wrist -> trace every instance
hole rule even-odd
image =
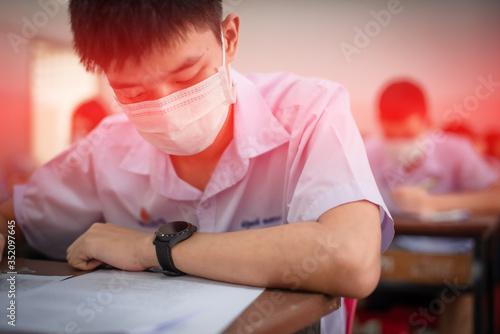
[[[177,268],[173,255],[173,250],[178,248],[178,243],[182,244],[196,232],[197,227],[185,221],[176,221],[167,223],[160,226],[155,233],[155,236],[153,240],[155,247],[157,259],[158,262],[163,269],[163,274],[170,276],[178,276],[185,275],[184,271]]]
[[[188,268],[188,264],[186,263],[185,259],[189,258],[189,252],[190,246],[194,240],[199,236],[199,232],[194,232],[191,237],[177,244],[171,248],[172,259],[177,269],[183,272],[191,272]]]
[[[154,234],[149,233],[145,233],[145,234],[140,243],[141,245],[139,252],[138,258],[139,258],[141,263],[146,269],[148,268],[160,266],[156,254],[156,250],[154,246],[151,241],[154,237]]]

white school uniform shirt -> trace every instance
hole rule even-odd
[[[418,140],[424,144],[420,150],[423,154],[416,167],[408,171],[403,168],[403,164],[391,157],[387,150],[385,140],[381,137],[372,137],[365,139],[366,150],[373,173],[382,195],[392,214],[401,213],[401,210],[393,200],[391,194],[392,189],[397,185],[416,186],[426,184],[429,192],[435,194],[456,193],[470,191],[481,191],[499,182],[499,175],[475,149],[469,140],[461,136],[436,130],[425,135]]]
[[[369,166],[363,143],[351,114],[347,91],[341,85],[321,79],[305,78],[285,73],[242,75],[232,70],[232,78],[237,87],[237,98],[234,108],[234,137],[220,159],[204,191],[195,188],[178,177],[168,155],[158,150],[143,139],[124,115],[115,115],[107,118],[86,138],[74,144],[61,154],[35,172],[27,185],[16,188],[14,198],[15,216],[29,243],[35,248],[53,257],[64,258],[67,247],[95,222],[109,222],[133,229],[152,232],[163,223],[178,220],[188,221],[197,226],[200,232],[222,232],[261,228],[303,221],[316,221],[320,215],[332,208],[348,202],[367,200],[379,205],[382,236],[381,252],[387,248],[394,234],[393,222],[379,192]],[[345,333],[345,310],[341,308],[322,319],[322,333]]]
[[[428,191],[433,194],[457,193],[469,191],[481,191],[499,182],[499,175],[475,149],[468,139],[458,135],[434,131],[427,134],[419,140],[425,144],[422,149],[422,157],[415,168],[407,171],[402,167],[402,163],[393,159],[387,151],[384,138],[378,137],[373,137],[365,140],[367,154],[377,183],[386,203],[393,214],[404,214],[392,198],[391,192],[394,186],[399,185],[417,186],[428,183]],[[474,245],[474,239],[460,238],[413,236],[400,235],[394,238],[393,246],[409,250],[414,252],[450,254],[470,252]]]

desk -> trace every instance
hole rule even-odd
[[[494,307],[494,271],[496,234],[499,228],[499,221],[498,217],[492,216],[478,216],[460,221],[438,222],[431,222],[418,220],[405,217],[394,217],[396,235],[444,236],[451,237],[462,237],[473,238],[475,242],[474,256],[472,262],[470,290],[474,293],[474,333],[493,333]],[[438,292],[443,290],[443,283],[432,286],[425,286],[406,282],[392,282],[385,280],[381,280],[379,287],[382,289],[401,289],[424,288],[427,290],[432,289]]]
[[[331,297],[321,294],[284,290],[267,289],[223,332],[230,334],[290,333],[296,332],[303,333],[313,333],[319,329],[319,318],[339,308],[340,304],[340,297]],[[47,261],[18,258],[16,262],[17,273],[21,274],[27,269],[36,271],[36,275],[44,275],[65,276],[70,275],[75,276],[87,273],[70,267],[66,262]],[[2,261],[0,269],[6,270],[6,262]],[[279,304],[275,301],[279,292]]]

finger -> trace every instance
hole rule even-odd
[[[76,240],[68,247],[66,251],[67,256],[67,260],[69,255],[69,254],[74,252],[74,251],[76,247],[75,243],[76,244],[78,240],[78,239]]]
[[[93,257],[83,252],[80,248],[76,246],[72,247],[70,246],[67,251],[67,261],[69,265],[75,268],[82,270],[89,270],[93,269],[103,263],[102,262],[93,258]]]
[[[94,269],[100,265],[104,263],[103,262],[95,259],[93,259],[86,261],[87,260],[83,260],[79,262],[74,263],[70,263],[71,266],[77,269],[82,270],[90,270]]]
[[[69,265],[82,270],[86,270],[87,266],[87,262],[94,260],[94,258],[87,248],[85,246],[83,242],[82,242],[79,237],[73,244],[68,247],[67,252],[67,256],[66,258]]]

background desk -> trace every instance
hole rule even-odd
[[[267,289],[223,332],[230,334],[235,333],[242,334],[275,333],[315,333],[319,328],[319,318],[339,308],[340,304],[340,298],[326,296],[322,294]],[[36,275],[73,276],[85,274],[87,271],[80,271],[70,267],[67,263],[63,262],[35,260],[18,258],[15,263],[18,274],[29,273],[28,270],[34,270]],[[1,271],[6,271],[7,265],[4,260],[0,266]],[[275,301],[279,292],[279,304]]]
[[[474,292],[474,333],[493,333],[494,307],[494,272],[496,236],[499,228],[499,218],[494,216],[482,217],[479,216],[460,221],[438,222],[423,221],[404,217],[394,217],[396,235],[407,235],[461,237],[474,238],[475,245],[470,271],[470,277],[468,281],[469,291]],[[442,277],[432,282],[432,278],[424,283],[417,283],[411,279],[405,280],[384,275],[384,268],[378,289],[405,290],[413,289],[432,290],[437,292],[442,291],[444,284]],[[447,278],[453,280],[456,276]]]

